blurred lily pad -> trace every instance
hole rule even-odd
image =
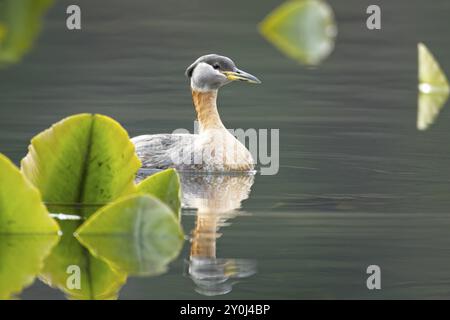
[[[181,203],[181,198],[180,177],[175,169],[168,169],[163,171],[156,173],[148,177],[139,183],[137,187],[139,192],[152,195],[154,196],[169,206],[178,217],[180,217]]]
[[[418,105],[417,128],[420,130],[426,130],[430,125],[434,123],[449,97],[450,89],[447,78],[440,66],[438,62],[429,50],[423,43],[418,43],[418,68],[419,88]]]
[[[38,190],[28,181],[23,176],[17,167],[4,155],[0,154],[0,234],[57,234],[59,228],[56,222],[50,216],[46,208],[41,201],[41,197]]]
[[[6,65],[17,63],[31,48],[36,37],[39,33],[41,29],[41,23],[42,17],[53,2],[53,0],[2,0],[0,3],[0,67]]]
[[[449,86],[447,78],[441,68],[438,62],[433,55],[429,50],[423,43],[418,43],[418,69],[419,87],[420,91],[425,93],[442,92],[449,92]]]
[[[64,119],[33,138],[27,155],[21,162],[22,172],[40,191],[45,202],[49,204],[77,204],[92,205],[109,203],[121,196],[137,192],[134,182],[135,175],[140,166],[140,162],[134,151],[134,146],[130,141],[127,132],[114,120],[106,116],[95,114],[79,114]],[[75,212],[83,216],[88,216],[94,211],[87,208]]]
[[[60,220],[60,223],[63,235],[60,241],[45,261],[45,265],[40,274],[40,279],[50,286],[56,287],[62,291],[71,299],[93,300],[116,299],[120,288],[125,284],[127,277],[125,273],[115,270],[104,261],[91,255],[87,249],[81,245],[73,235],[74,231],[80,226],[80,220]],[[79,268],[80,272],[80,288],[73,288],[68,285],[68,279],[70,275],[68,272],[70,266],[75,266]]]
[[[334,48],[335,39],[337,32],[337,27],[335,22],[333,10],[326,2],[319,0],[292,0],[284,3],[274,10],[264,19],[260,25],[260,31],[263,36],[276,47],[288,56],[297,61],[303,64],[310,65],[317,65],[330,55]]]
[[[168,263],[178,256],[183,244],[183,234],[180,224],[170,208],[153,196],[145,195],[134,195],[117,201],[101,209],[88,219],[76,232],[76,236],[84,246],[88,247],[92,254],[106,261],[116,269],[131,275],[155,275],[165,272]]]
[[[6,35],[6,27],[2,24],[0,22],[0,42],[3,41]]]
[[[43,266],[43,261],[50,252],[53,246],[57,243],[59,236],[55,235],[0,235],[0,299],[8,299],[12,298],[26,287],[32,284],[35,278]]]
[[[429,126],[433,124],[437,118],[441,110],[444,106],[449,97],[449,93],[431,93],[427,94],[425,93],[419,92],[418,99],[418,105],[417,128],[420,130],[426,130]]]

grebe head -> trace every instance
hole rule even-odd
[[[190,80],[192,89],[199,91],[210,91],[219,89],[220,87],[233,81],[244,81],[250,83],[262,83],[259,79],[252,75],[242,70],[238,69],[233,61],[227,57],[214,54],[209,54],[200,57],[192,64],[188,67],[185,74]]]

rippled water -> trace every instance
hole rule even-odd
[[[223,293],[222,298],[450,298],[450,216],[449,211],[450,153],[448,141],[450,114],[445,108],[429,131],[421,132],[416,129],[417,103],[417,42],[424,41],[433,51],[446,72],[450,74],[450,44],[447,33],[449,1],[382,1],[382,31],[370,31],[365,28],[365,10],[371,1],[354,0],[331,2],[339,29],[335,50],[318,68],[307,68],[284,56],[258,33],[257,24],[281,2],[277,1],[147,1],[86,1],[79,1],[83,11],[83,31],[71,33],[65,29],[65,8],[71,1],[59,1],[50,9],[42,33],[33,49],[20,64],[0,71],[0,151],[17,162],[24,156],[30,137],[66,115],[82,112],[96,112],[109,115],[120,121],[133,136],[146,133],[170,132],[177,128],[193,129],[194,114],[187,82],[183,75],[185,67],[202,54],[216,52],[232,57],[240,67],[258,76],[264,83],[255,87],[236,82],[220,92],[219,106],[225,125],[231,128],[280,128],[280,172],[274,176],[256,175],[253,184],[241,181],[195,182],[191,198],[210,200],[202,206],[236,207],[234,211],[213,216],[188,209],[183,211],[183,227],[190,239],[167,273],[156,277],[130,278],[119,294],[121,299],[204,298],[206,294]],[[19,296],[26,299],[62,298],[64,294],[37,281]],[[382,291],[369,291],[366,287],[366,267],[372,264],[380,265],[382,272]],[[195,250],[214,250],[214,257],[206,261],[195,261]],[[218,286],[198,279],[203,275],[215,273]],[[226,279],[226,275],[239,275],[243,278]],[[232,203],[223,203],[227,195]]]

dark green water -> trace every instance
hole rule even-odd
[[[214,52],[232,57],[239,67],[258,76],[264,83],[255,87],[236,82],[220,91],[219,107],[225,125],[231,128],[280,128],[280,172],[273,176],[256,176],[249,198],[242,202],[242,208],[220,228],[216,246],[217,258],[245,259],[251,269],[256,265],[257,272],[233,284],[232,291],[219,298],[296,298],[450,298],[450,152],[448,140],[450,113],[444,108],[434,125],[423,133],[416,129],[417,105],[417,42],[424,41],[432,50],[446,72],[450,75],[450,42],[448,38],[450,3],[444,0],[429,2],[414,0],[372,1],[382,5],[382,30],[370,31],[365,27],[366,9],[371,1],[352,0],[331,2],[339,29],[335,50],[319,68],[307,68],[284,56],[258,33],[257,24],[281,1],[136,1],[76,1],[83,9],[83,30],[72,33],[65,28],[65,9],[72,1],[57,1],[46,17],[44,28],[33,49],[21,63],[0,71],[0,151],[18,163],[25,154],[29,139],[63,117],[80,112],[102,113],[117,119],[133,136],[146,133],[170,132],[178,127],[192,129],[195,116],[184,70],[197,56]],[[187,240],[183,251],[166,273],[158,277],[130,278],[120,292],[121,299],[202,298],[188,272],[190,244]],[[25,299],[64,298],[63,293],[37,281],[18,296]],[[371,291],[366,288],[366,267],[372,264],[380,265],[382,273],[382,290]],[[195,211],[185,210],[183,218],[184,231],[189,235],[196,222]]]

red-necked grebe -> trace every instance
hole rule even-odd
[[[186,75],[190,80],[193,101],[199,124],[199,134],[159,134],[134,137],[132,141],[135,145],[137,154],[145,168],[163,169],[171,167],[184,171],[226,172],[231,171],[252,171],[254,167],[254,162],[251,154],[242,143],[225,128],[218,113],[216,101],[219,88],[233,81],[242,81],[250,83],[261,83],[256,77],[237,68],[235,64],[230,58],[210,53],[199,58],[187,68]]]

